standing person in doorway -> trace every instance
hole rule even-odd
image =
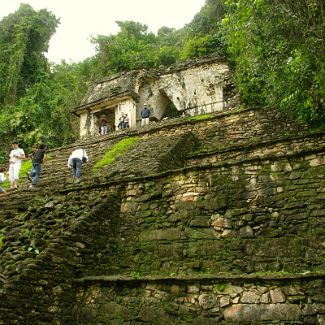
[[[148,108],[146,103],[144,103],[144,107],[141,112],[141,126],[149,124],[149,118],[151,114],[150,109]]]
[[[100,134],[103,135],[107,134],[108,130],[108,120],[106,115],[104,114],[102,114],[100,118]]]
[[[123,129],[124,127],[124,121],[125,117],[124,113],[121,113],[121,117],[120,115],[119,120],[118,129]]]
[[[68,159],[68,167],[73,169],[73,177],[77,179],[78,180],[80,180],[81,174],[81,168],[83,163],[88,162],[88,157],[86,152],[84,149],[80,148],[73,151]]]
[[[32,169],[28,175],[29,180],[30,178],[31,183],[30,188],[34,188],[37,184],[40,176],[41,174],[41,165],[44,161],[46,156],[46,147],[44,143],[43,143],[39,145],[39,147],[33,153],[31,158],[32,160]]]
[[[9,155],[9,179],[11,186],[12,189],[17,189],[18,187],[19,178],[19,174],[21,167],[22,161],[25,157],[25,154],[23,149],[19,148],[18,142],[14,141],[12,144],[13,149],[11,151]]]
[[[124,118],[123,129],[129,128],[129,119],[128,114],[125,114]]]

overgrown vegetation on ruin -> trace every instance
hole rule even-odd
[[[102,159],[101,159],[94,164],[93,169],[97,170],[105,166],[114,163],[117,158],[121,156],[128,150],[136,143],[141,139],[138,137],[130,137],[122,140],[115,144],[111,149],[106,152]]]

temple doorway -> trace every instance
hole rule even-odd
[[[96,116],[98,134],[100,134],[100,122],[99,124],[100,119],[103,114],[106,115],[108,122],[108,132],[111,132],[116,130],[115,121],[115,110],[116,106],[108,108],[106,108],[93,114]]]

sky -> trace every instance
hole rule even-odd
[[[148,26],[148,31],[155,33],[160,27],[165,26],[178,29],[189,23],[204,4],[206,0],[24,0],[0,0],[0,20],[5,16],[18,10],[20,3],[27,3],[31,5],[33,9],[37,11],[44,8],[51,12],[58,18],[60,18],[60,24],[51,39],[48,53],[45,53],[50,62],[59,63],[64,60],[68,63],[77,62],[81,61],[95,54],[95,50],[90,41],[91,36],[116,34],[119,30],[115,21],[134,21]]]

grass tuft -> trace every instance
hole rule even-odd
[[[188,120],[191,121],[199,121],[206,120],[210,118],[211,118],[211,114],[201,114],[203,115],[198,115],[189,117]]]
[[[102,168],[102,167],[113,163],[117,158],[121,156],[128,150],[136,143],[141,139],[138,137],[131,137],[122,140],[115,144],[110,150],[106,152],[102,159],[96,162],[96,163],[93,167],[94,170]]]

